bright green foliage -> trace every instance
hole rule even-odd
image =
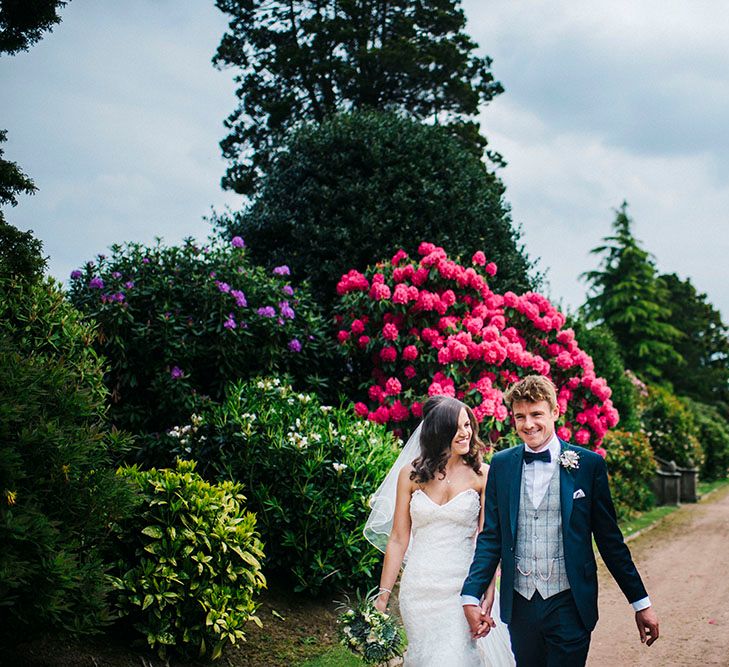
[[[491,74],[491,59],[475,55],[476,45],[464,31],[466,20],[458,0],[390,0],[386,2],[375,0],[216,0],[217,7],[229,16],[229,31],[223,37],[213,62],[219,67],[232,66],[238,70],[236,95],[242,101],[225,122],[230,133],[221,143],[223,154],[231,163],[222,186],[247,194],[254,193],[260,175],[268,170],[271,157],[284,141],[287,133],[301,121],[319,123],[339,111],[367,109],[394,112],[400,116],[437,123],[456,136],[476,157],[480,157],[487,142],[480,133],[476,117],[485,104],[504,90]],[[489,157],[500,164],[501,156],[490,152]]]
[[[672,310],[671,322],[683,335],[675,344],[676,351],[687,361],[685,365],[668,364],[662,370],[663,377],[672,384],[676,394],[717,406],[723,413],[725,418],[729,419],[729,330],[721,317],[721,313],[708,302],[706,294],[698,292],[689,279],[682,280],[675,274],[661,276],[669,294],[667,304]]]
[[[244,625],[250,620],[257,623],[255,595],[266,585],[261,571],[262,545],[256,532],[256,516],[245,509],[241,485],[228,481],[215,485],[204,481],[195,471],[195,462],[179,460],[175,469],[141,470],[135,467],[119,469],[119,474],[139,488],[143,500],[134,519],[128,523],[121,538],[124,556],[117,566],[118,575],[111,578],[118,591],[117,604],[123,614],[128,615],[136,628],[163,658],[170,651],[181,655],[219,657],[225,645],[245,638]]]
[[[310,280],[318,301],[331,305],[336,298],[335,287],[343,273],[353,268],[361,271],[402,248],[414,257],[423,239],[443,247],[450,256],[470,256],[479,248],[500,268],[492,284],[496,290],[522,293],[536,286],[528,275],[531,265],[520,243],[519,232],[511,223],[508,206],[503,202],[504,187],[500,180],[440,127],[426,126],[395,115],[362,112],[335,116],[320,125],[305,125],[295,132],[277,158],[250,208],[236,215],[217,220],[227,235],[242,234],[250,244],[254,259],[269,266],[287,262],[297,276]]]
[[[641,421],[650,443],[656,457],[668,461],[675,461],[677,465],[687,467],[703,465],[704,454],[697,436],[698,432],[694,416],[685,403],[664,388],[653,385],[648,388],[648,396],[642,409]]]
[[[604,377],[612,391],[611,399],[620,416],[620,425],[622,430],[627,431],[637,430],[639,426],[638,395],[636,388],[625,372],[625,368],[618,344],[610,330],[604,325],[589,327],[581,320],[577,319],[570,322],[582,349],[590,355],[595,365],[595,374],[599,377]]]
[[[334,408],[322,405],[314,395],[296,392],[276,378],[231,384],[225,403],[208,411],[190,425],[175,431],[172,436],[180,450],[206,464],[209,473],[243,482],[248,492],[249,506],[257,515],[267,554],[267,573],[292,581],[295,590],[315,593],[363,585],[370,587],[381,563],[381,555],[364,540],[362,530],[369,511],[368,501],[398,454],[396,440],[383,427],[358,419],[350,408]]]
[[[115,522],[129,512],[131,495],[126,484],[117,479],[110,464],[110,454],[127,446],[123,434],[105,429],[105,405],[107,394],[102,375],[102,362],[90,345],[94,330],[69,303],[53,281],[31,283],[0,280],[0,546],[0,642],[10,644],[38,632],[61,631],[69,633],[99,632],[108,617],[105,554]]]
[[[682,333],[671,324],[671,310],[667,305],[667,294],[665,284],[658,276],[654,261],[632,234],[632,222],[627,213],[627,203],[623,203],[613,224],[614,235],[602,239],[606,243],[591,250],[593,254],[603,255],[599,269],[583,273],[589,285],[589,296],[583,308],[588,321],[605,324],[615,336],[627,367],[646,380],[661,380],[663,368],[670,364],[681,365],[684,361],[674,348]]]
[[[611,493],[618,517],[622,520],[630,517],[637,511],[646,511],[654,505],[655,500],[650,489],[650,481],[656,470],[656,462],[646,434],[641,431],[630,432],[622,430],[612,430],[607,433],[603,445],[607,452],[606,461],[608,468]]]
[[[331,349],[326,325],[305,287],[290,288],[288,275],[278,275],[249,263],[246,248],[234,247],[230,241],[205,249],[188,240],[181,246],[114,246],[110,257],[99,256],[98,261],[73,274],[70,296],[75,304],[99,323],[99,335],[94,343],[98,351],[107,357],[111,367],[106,379],[112,398],[110,416],[115,424],[136,433],[160,431],[187,419],[206,398],[221,399],[228,380],[274,371],[288,372],[303,386],[320,386],[316,373],[325,373]],[[139,454],[148,465],[169,465],[173,460],[146,450]],[[269,316],[258,314],[258,308],[270,308]]]
[[[729,425],[717,408],[688,399],[683,400],[693,414],[697,430],[697,436],[705,455],[700,475],[703,480],[714,480],[726,478],[729,473]]]

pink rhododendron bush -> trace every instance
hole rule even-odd
[[[362,400],[355,405],[358,415],[399,429],[403,423],[421,416],[424,396],[442,394],[459,397],[472,406],[485,434],[495,441],[509,431],[509,415],[502,396],[507,386],[525,375],[538,373],[550,377],[557,387],[560,415],[559,437],[598,450],[608,429],[617,424],[619,416],[610,399],[611,391],[604,379],[596,377],[592,358],[579,348],[572,329],[564,328],[566,318],[544,296],[531,292],[518,296],[511,292],[497,294],[488,285],[498,268],[480,250],[473,255],[469,268],[449,259],[443,249],[425,241],[418,247],[419,259],[410,258],[403,250],[363,274],[353,270],[344,275],[336,287],[341,300],[337,308],[338,338],[368,381],[362,386]]]

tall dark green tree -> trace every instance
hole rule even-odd
[[[361,270],[391,256],[399,247],[414,255],[421,240],[441,244],[450,255],[463,255],[467,260],[480,248],[500,269],[493,282],[502,291],[523,292],[536,286],[529,274],[532,265],[521,244],[519,230],[512,224],[508,206],[503,200],[504,187],[500,180],[445,130],[391,114],[364,111],[333,116],[321,124],[311,123],[296,130],[276,157],[252,204],[243,212],[217,220],[227,238],[242,234],[255,261],[269,266],[288,265],[298,280],[308,279],[320,302],[330,305],[336,297],[335,287],[342,274],[352,268]]]
[[[709,303],[706,294],[698,292],[689,279],[682,280],[675,274],[661,275],[668,296],[667,305],[672,311],[671,323],[684,335],[675,343],[675,349],[686,361],[685,368],[668,363],[662,370],[662,376],[672,384],[675,392],[721,408],[725,416],[729,416],[729,330],[722,320],[721,313]]]
[[[0,0],[0,53],[14,54],[27,49],[42,38],[44,33],[52,30],[54,25],[60,23],[59,9],[66,5],[68,1],[58,0]]]
[[[588,297],[583,307],[584,315],[589,322],[603,323],[611,330],[619,345],[627,368],[631,369],[646,380],[662,381],[664,369],[672,366],[676,368],[685,366],[685,361],[675,347],[682,337],[681,332],[671,324],[671,310],[668,304],[668,293],[664,281],[659,277],[653,258],[633,235],[632,221],[627,212],[627,205],[625,201],[616,212],[612,235],[604,238],[603,244],[591,250],[593,254],[602,256],[598,269],[584,273],[582,277],[588,282]]]
[[[42,274],[46,263],[41,254],[42,250],[42,245],[40,241],[34,238],[31,232],[23,232],[6,222],[3,212],[0,209],[0,277],[18,276],[33,277]],[[4,152],[1,146],[6,140],[7,132],[0,129],[0,206],[16,206],[18,202],[17,197],[21,194],[33,194],[36,190],[34,183],[28,176],[24,174],[17,164],[4,159]]]
[[[475,119],[481,104],[486,103],[504,90],[491,74],[491,59],[475,55],[476,45],[464,31],[466,20],[458,0],[216,0],[217,7],[229,17],[229,29],[222,39],[213,61],[217,67],[236,67],[239,105],[225,122],[230,133],[220,144],[230,165],[222,182],[225,188],[249,195],[288,131],[299,121],[321,122],[336,111],[371,109],[389,111],[448,127],[474,153],[480,157],[487,143]],[[499,154],[489,153],[491,160],[501,163]]]

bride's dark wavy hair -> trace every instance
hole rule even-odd
[[[466,404],[452,397],[438,395],[428,399],[423,407],[423,418],[420,436],[420,456],[413,461],[414,470],[410,473],[410,479],[422,484],[434,479],[437,473],[441,475],[440,479],[445,478],[445,468],[450,455],[450,446],[456,434],[461,410],[465,409],[471,422],[472,432],[469,452],[462,457],[477,474],[481,476],[481,454],[484,445],[478,436],[478,423],[472,410]]]

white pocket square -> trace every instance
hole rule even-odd
[[[577,489],[573,494],[573,499],[577,499],[586,497],[585,496],[585,492],[581,489]]]

